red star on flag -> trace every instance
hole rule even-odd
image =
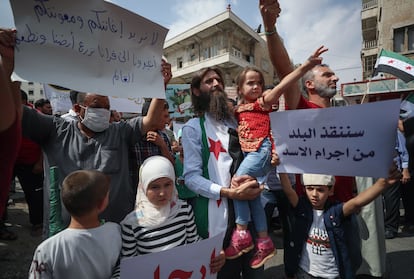
[[[406,66],[406,70],[411,71],[412,69],[412,67],[410,66]]]
[[[388,64],[390,64],[394,63],[394,59],[393,61],[392,59],[388,61]]]
[[[221,142],[220,140],[216,141],[215,141],[210,138],[208,138],[210,145],[209,151],[214,153],[214,155],[217,161],[220,152],[226,152],[226,150],[222,147]]]

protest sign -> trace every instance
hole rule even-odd
[[[111,96],[130,97],[140,96],[165,98],[165,93],[161,68],[161,59],[164,41],[168,30],[142,17],[111,3],[101,0],[90,0],[86,1],[78,0],[67,1],[51,0],[30,0],[26,1],[12,0],[11,5],[17,30],[15,53],[15,71],[19,77],[26,80],[38,82],[55,84],[75,90]]]
[[[386,177],[390,166],[395,154],[396,137],[400,100],[385,101],[351,106],[319,109],[305,109],[271,113],[271,121],[272,131],[275,138],[276,150],[280,158],[281,163],[278,167],[278,172],[297,173],[312,173],[336,175],[351,176]]]
[[[120,274],[122,279],[136,279],[138,273],[140,278],[151,278],[156,279],[173,278],[202,279],[216,278],[216,274],[211,274],[209,266],[210,262],[213,257],[219,254],[222,247],[223,234],[219,234],[211,238],[203,240],[199,242],[175,248],[160,252],[128,258],[121,259],[121,272]]]
[[[51,85],[45,84],[43,85],[45,97],[50,100],[54,115],[56,113],[62,114],[68,112],[72,108],[72,104],[70,100],[70,90],[53,86]],[[142,109],[142,105],[145,101],[143,97],[131,98],[125,98],[115,97],[109,96],[110,106],[111,110],[115,110],[119,112],[136,113],[141,113]]]
[[[168,84],[166,91],[166,99],[169,105],[170,117],[175,118],[190,117],[194,116],[192,105],[190,89],[190,84]]]

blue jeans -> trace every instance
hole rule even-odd
[[[238,176],[246,174],[256,178],[260,184],[264,183],[266,179],[268,174],[272,168],[271,163],[272,148],[272,144],[269,138],[263,140],[261,145],[257,151],[249,152],[244,152],[244,158],[236,172],[236,176]]]
[[[246,174],[257,178],[259,183],[263,183],[272,167],[271,166],[271,153],[272,145],[270,139],[266,138],[257,151],[246,153],[244,158],[236,173],[236,176]],[[233,200],[236,220],[236,224],[247,225],[249,221],[249,217],[251,217],[257,232],[267,232],[267,225],[266,216],[262,205],[260,196],[253,200],[247,201]]]

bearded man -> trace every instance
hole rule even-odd
[[[182,143],[184,151],[184,173],[185,183],[191,190],[200,196],[195,199],[194,208],[198,232],[204,239],[233,229],[227,224],[234,224],[234,220],[228,223],[229,215],[233,207],[229,203],[230,199],[247,200],[256,198],[263,189],[254,179],[248,176],[240,176],[237,185],[230,186],[231,177],[235,170],[235,166],[242,157],[239,152],[240,150],[236,131],[237,123],[227,103],[227,95],[224,91],[224,82],[222,72],[217,68],[205,68],[192,79],[191,86],[193,108],[198,117],[189,120],[182,129]],[[249,263],[252,253],[248,253],[234,260],[227,260],[224,266],[218,274],[218,278],[240,278],[241,274],[245,278],[264,278],[263,267],[256,269],[250,268]]]

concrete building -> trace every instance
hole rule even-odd
[[[388,74],[384,74],[378,79],[369,81],[372,75],[377,58],[378,53],[383,49],[389,50],[403,55],[414,60],[414,0],[362,0],[362,7],[361,14],[363,43],[361,51],[362,72],[362,81],[342,85],[341,91],[344,98],[351,103],[357,103],[396,98],[406,95],[414,91],[414,82],[405,83]]]
[[[43,89],[43,85],[41,83],[33,82],[22,82],[21,85],[21,89],[27,93],[28,95],[28,101],[33,104],[36,100],[43,98],[45,98]]]
[[[230,4],[224,12],[170,39],[165,42],[164,49],[164,55],[172,65],[173,78],[170,83],[175,84],[189,83],[196,72],[205,67],[217,66],[221,68],[225,76],[226,92],[233,97],[235,97],[235,79],[238,73],[246,66],[254,66],[260,69],[264,73],[266,85],[271,85],[275,83],[275,76],[272,64],[269,59],[266,42],[263,34],[260,34],[260,30],[254,30],[233,13]]]

